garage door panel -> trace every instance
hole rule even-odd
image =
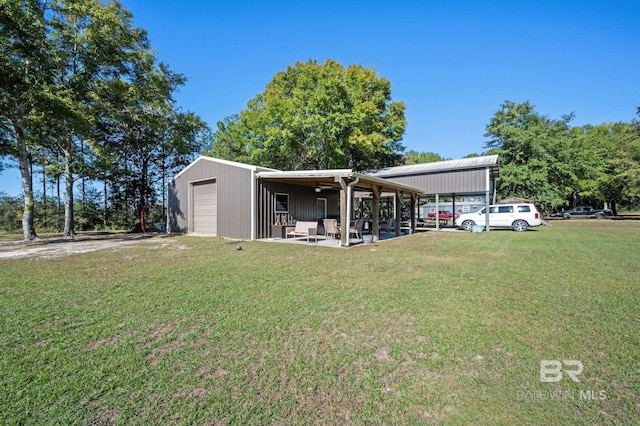
[[[217,235],[217,187],[216,182],[207,182],[209,183],[193,184],[193,232],[213,235]]]

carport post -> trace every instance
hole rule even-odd
[[[452,223],[455,229],[456,210],[456,196],[454,192],[452,195]]]
[[[439,210],[440,212],[439,203],[439,195],[437,192],[435,195],[435,216],[436,220],[435,224],[436,230],[439,230],[440,229],[439,224]]]
[[[490,231],[490,170],[491,170],[488,166],[486,169],[485,189],[486,187],[485,198],[485,229],[487,232]]]
[[[416,225],[416,212],[415,214],[416,206],[416,200],[418,197],[418,195],[412,193],[411,196],[411,204],[410,202],[411,208],[411,217],[410,221],[411,234],[415,233]]]

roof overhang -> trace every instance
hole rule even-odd
[[[273,171],[277,170],[238,162],[211,157],[203,155],[201,155],[193,161],[187,166],[178,173],[173,179],[174,180],[183,174],[188,170],[193,167],[197,164],[201,162],[211,162],[229,166],[253,171],[255,172],[264,171]]]
[[[326,190],[340,190],[343,184],[352,185],[352,189],[356,191],[372,191],[375,189],[382,192],[399,192],[414,195],[418,195],[423,193],[422,189],[365,174],[354,172],[349,169],[337,169],[333,170],[291,171],[273,171],[257,172],[258,179],[268,181],[274,181],[283,183],[313,187],[317,187]]]
[[[390,167],[370,172],[374,176],[386,178],[433,174],[447,172],[452,172],[479,169],[490,169],[491,178],[496,178],[500,177],[499,157],[497,154],[489,155],[428,163]]]

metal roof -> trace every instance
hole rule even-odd
[[[371,176],[383,178],[395,176],[401,176],[425,174],[452,171],[473,169],[491,167],[494,178],[499,176],[499,165],[498,154],[467,158],[420,164],[391,167],[382,169],[368,173]]]
[[[353,189],[358,190],[370,191],[374,187],[378,187],[385,191],[398,191],[415,194],[422,194],[423,191],[419,188],[365,174],[354,172],[349,169],[336,169],[334,170],[287,171],[266,171],[256,173],[259,179],[271,180],[299,185],[312,186],[319,186],[325,189],[340,189],[340,180],[345,179],[347,183],[356,182]]]

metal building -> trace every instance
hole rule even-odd
[[[205,156],[201,156],[179,173],[168,185],[167,230],[173,233],[193,233],[243,239],[255,239],[256,229],[255,217],[256,205],[256,197],[251,195],[256,193],[256,172],[272,170],[241,163],[223,160]]]
[[[411,228],[415,230],[415,205],[421,195],[455,194],[485,194],[488,201],[495,177],[499,176],[498,157],[496,155],[433,163],[389,168],[365,174],[357,173],[347,169],[310,171],[281,171],[203,156],[197,159],[183,170],[168,184],[167,232],[213,235],[238,239],[273,238],[281,233],[277,226],[293,221],[320,221],[325,218],[337,218],[344,223],[353,218],[353,200],[356,190],[369,193],[377,207],[383,193],[395,199],[396,217],[400,216],[400,200],[411,199]],[[349,245],[349,235],[343,238],[343,245]]]

